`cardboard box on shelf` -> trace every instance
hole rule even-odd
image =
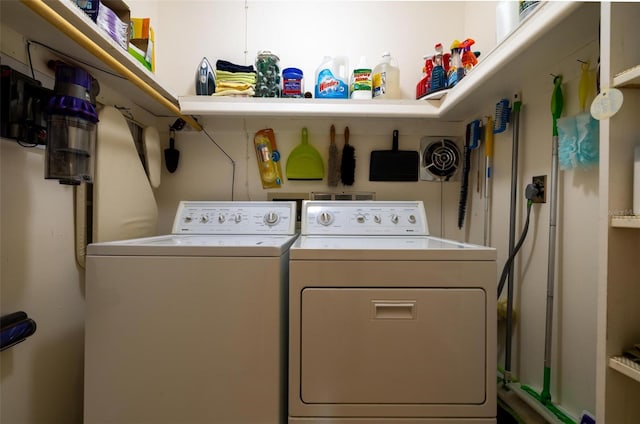
[[[129,53],[144,65],[148,69],[152,72],[155,72],[155,56],[154,33],[153,29],[150,23],[150,18],[131,18],[130,33],[129,48],[128,46]]]

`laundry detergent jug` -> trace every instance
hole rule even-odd
[[[348,61],[346,57],[339,56],[333,58],[329,56],[325,56],[316,71],[315,98],[342,98],[346,99],[349,97],[348,70]]]
[[[400,72],[398,66],[394,64],[395,60],[393,60],[389,52],[384,52],[382,56],[382,60],[373,70],[372,78],[373,90],[373,99],[401,99],[400,82]]]

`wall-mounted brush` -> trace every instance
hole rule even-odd
[[[349,144],[349,128],[345,126],[344,135],[345,140],[344,145],[342,152],[341,164],[340,169],[340,178],[343,184],[350,186],[354,184],[355,178],[355,168],[356,164],[355,153],[355,148]]]
[[[338,149],[337,145],[335,141],[335,126],[331,124],[330,131],[330,141],[328,161],[328,169],[327,178],[328,186],[333,187],[337,187],[340,180],[340,153]]]
[[[506,131],[508,123],[510,122],[511,109],[509,100],[503,97],[496,105],[495,113],[494,128],[493,133],[498,134]]]
[[[481,123],[478,119],[467,124],[465,137],[464,152],[463,170],[460,194],[458,217],[458,228],[462,229],[464,222],[467,204],[467,200],[469,188],[469,175],[471,167],[471,150],[479,148]]]

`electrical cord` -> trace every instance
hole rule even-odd
[[[505,264],[499,281],[497,292],[497,297],[499,298],[504,287],[511,265],[522,245],[527,235],[530,221],[531,208],[533,204],[533,199],[539,194],[539,189],[533,184],[528,184],[525,190],[525,195],[527,199],[527,212],[525,224],[520,238],[514,247]]]
[[[236,174],[236,163],[228,153],[217,143],[213,137],[209,134],[204,126],[202,126],[202,131],[211,142],[227,157],[230,162],[232,166],[232,170],[231,191],[231,200],[234,200],[235,172]]]

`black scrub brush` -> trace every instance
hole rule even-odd
[[[355,151],[354,147],[349,144],[349,128],[345,126],[344,138],[345,136],[345,142],[342,153],[342,157],[340,170],[340,174],[341,180],[343,184],[348,186],[353,185],[355,178],[354,176],[356,163],[355,162]]]
[[[340,154],[337,146],[335,142],[335,126],[331,124],[330,135],[330,141],[328,163],[328,185],[331,187],[336,187],[340,181]]]
[[[469,182],[469,176],[471,164],[471,150],[470,143],[472,136],[472,125],[468,124],[466,128],[466,132],[464,148],[464,158],[462,178],[458,214],[458,228],[462,230],[466,211]]]

